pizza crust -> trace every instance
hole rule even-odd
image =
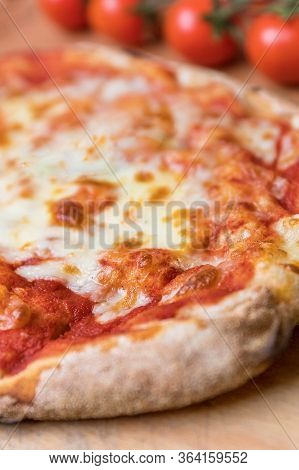
[[[228,86],[246,106],[251,108],[253,112],[262,117],[274,117],[278,115],[287,119],[293,120],[294,118],[299,119],[299,109],[297,105],[277,95],[258,85],[250,85],[244,84],[220,71],[203,67],[196,65],[182,63],[151,54],[141,50],[136,50],[128,48],[122,49],[85,42],[77,44],[75,50],[97,53],[109,63],[119,68],[127,69],[131,66],[136,67],[136,59],[139,63],[139,69],[152,67],[155,64],[175,73],[179,83],[183,86],[203,86],[215,81]]]
[[[279,303],[271,291],[265,288],[253,288],[234,294],[215,307],[205,308],[198,304],[185,307],[177,314],[185,320],[172,320],[146,325],[145,330],[158,329],[145,340],[143,334],[138,338],[131,334],[96,341],[81,348],[73,347],[62,358],[55,357],[56,367],[52,367],[54,358],[37,360],[19,375],[0,381],[0,394],[6,393],[0,399],[0,415],[5,422],[27,418],[40,420],[98,418],[134,414],[180,407],[204,400],[238,387],[267,368],[279,351],[287,344],[295,323],[294,318],[285,302]],[[21,382],[34,391],[32,399],[26,400],[18,398],[18,386]],[[116,343],[110,348],[106,341]]]
[[[2,421],[9,422],[26,418],[39,420],[54,419],[75,419],[108,417],[141,413],[185,406],[236,388],[267,368],[282,348],[287,344],[296,322],[295,315],[299,298],[298,284],[293,290],[289,299],[284,299],[276,295],[275,289],[267,286],[266,278],[262,283],[231,295],[215,306],[204,308],[198,304],[191,304],[181,309],[175,319],[149,323],[128,334],[93,340],[89,344],[71,346],[62,357],[56,356],[39,359],[18,374],[0,379],[0,416]],[[270,95],[254,88],[242,90],[242,98],[253,106],[257,113],[277,114],[292,117],[299,114],[298,109],[284,104]],[[182,84],[209,83],[213,78],[230,85],[237,93],[241,86],[218,72],[177,64],[166,63],[167,67],[176,71]],[[92,51],[121,67],[132,67],[132,57],[102,46],[80,45],[81,50]],[[142,59],[139,66],[146,66]],[[262,92],[264,101],[260,98]]]

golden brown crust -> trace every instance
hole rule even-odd
[[[191,304],[181,309],[176,320],[167,320],[139,326],[136,334],[116,336],[91,342],[87,345],[70,347],[62,357],[51,357],[33,362],[25,370],[14,376],[0,379],[0,415],[3,421],[26,419],[71,419],[104,417],[140,413],[183,406],[209,398],[237,387],[264,370],[271,362],[275,356],[287,343],[295,323],[295,312],[299,297],[298,281],[294,282],[287,297],[282,296],[270,275],[265,273],[247,289],[229,296],[217,305],[204,308],[199,304]],[[180,65],[170,65],[176,72],[182,84],[196,84],[210,81],[213,77],[228,84],[238,91],[238,85],[217,72],[202,70]],[[80,46],[100,54],[118,66],[128,67],[136,60],[140,67],[151,67],[140,59],[133,59],[125,54],[93,46]],[[242,92],[243,99],[253,106],[256,113],[264,113],[265,106],[260,107],[259,91],[251,89]],[[294,111],[280,104],[280,111],[275,99],[265,95],[267,113],[271,112],[293,117]]]

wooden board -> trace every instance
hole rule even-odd
[[[299,446],[299,415],[298,410],[299,374],[299,327],[294,335],[289,348],[267,372],[257,379],[255,383],[250,383],[238,390],[202,404],[175,411],[124,418],[66,423],[42,423],[24,422],[17,426],[9,425],[0,425],[0,448],[15,449],[240,449],[293,449]],[[9,0],[8,4],[10,16],[5,13],[0,4],[0,52],[31,47],[36,48],[52,47],[80,40],[95,40],[99,42],[110,42],[89,33],[68,34],[53,25],[41,15],[34,5],[34,0]],[[224,69],[228,73],[244,81],[265,85],[283,95],[299,102],[299,89],[284,89],[273,84],[256,73],[252,73],[251,68],[242,61]],[[148,48],[150,52],[172,58],[177,57],[163,45],[155,45]]]

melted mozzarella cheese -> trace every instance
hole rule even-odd
[[[188,246],[188,236],[177,223],[174,215],[182,206],[182,201],[193,202],[192,192],[196,182],[198,192],[204,197],[205,190],[199,191],[200,182],[196,179],[192,184],[188,178],[172,196],[181,174],[162,168],[159,153],[144,161],[129,163],[125,156],[127,149],[135,148],[138,152],[137,134],[132,132],[127,136],[128,129],[135,129],[137,116],[109,105],[114,100],[129,93],[148,93],[148,85],[143,78],[122,79],[118,78],[104,84],[98,79],[83,79],[75,84],[66,86],[59,91],[54,89],[41,93],[32,91],[25,97],[14,97],[4,100],[3,109],[10,140],[9,145],[1,148],[0,208],[1,254],[9,261],[22,261],[38,256],[41,262],[21,266],[17,272],[29,280],[48,279],[61,281],[76,293],[87,296],[96,302],[95,313],[105,321],[115,314],[113,307],[125,293],[119,290],[109,299],[101,299],[101,287],[98,282],[101,269],[98,259],[101,253],[114,247],[137,239],[141,248],[167,248],[182,250]],[[95,181],[111,182],[117,185],[117,202],[94,216],[93,230],[59,226],[51,222],[50,203],[71,197],[80,186],[78,179],[83,177]],[[68,125],[69,109],[76,97],[92,97],[94,108],[87,116],[83,115],[80,125]],[[164,137],[157,122],[141,130],[142,137],[150,138],[159,142]],[[150,182],[138,181],[136,174],[146,172],[154,175]],[[146,296],[141,292],[136,300],[136,307],[148,302]],[[109,103],[102,108],[94,97],[96,92],[100,103]],[[194,110],[188,122],[193,120]],[[186,106],[183,113],[188,117]]]
[[[294,215],[296,216],[282,218],[276,223],[275,228],[277,232],[282,238],[282,248],[287,254],[287,258],[290,263],[294,262],[297,266],[299,262],[299,215]]]
[[[0,149],[0,229],[1,235],[0,254],[9,261],[28,261],[16,271],[28,280],[45,279],[61,281],[76,293],[86,296],[95,302],[94,313],[104,322],[127,312],[124,307],[119,313],[115,308],[128,293],[121,287],[108,298],[102,295],[103,287],[99,281],[102,268],[99,259],[104,252],[119,246],[137,243],[138,248],[164,248],[188,253],[191,241],[190,228],[177,218],[179,212],[197,206],[208,212],[212,204],[206,190],[206,183],[212,177],[208,166],[186,171],[174,164],[168,168],[162,165],[164,143],[172,152],[181,149],[192,126],[199,124],[203,113],[186,96],[168,103],[172,129],[155,117],[155,107],[160,98],[152,97],[153,108],[149,110],[150,117],[145,116],[145,108],[136,105],[131,113],[125,106],[113,105],[115,100],[132,95],[136,97],[151,95],[150,85],[144,78],[131,76],[104,81],[101,77],[89,78],[83,77],[71,84],[41,92],[31,90],[25,97],[19,96],[3,98],[1,114],[4,118],[8,140]],[[116,202],[93,216],[92,227],[73,228],[53,223],[50,204],[72,197],[80,188],[82,178],[96,182],[114,183],[116,189]],[[244,121],[236,131],[236,136],[243,145],[270,164],[275,157],[275,141],[279,129],[264,122],[255,123]],[[145,305],[149,300],[142,290],[135,299],[134,307]],[[201,264],[200,256],[187,262],[189,267]],[[135,177],[141,173],[153,175],[147,182]],[[31,257],[40,258],[38,263],[29,263]],[[187,169],[194,158],[191,154]],[[222,261],[215,258],[212,264]]]
[[[254,119],[246,119],[240,120],[237,127],[234,130],[234,134],[237,138],[243,147],[247,149],[260,159],[266,164],[270,165],[273,164],[277,156],[277,151],[276,142],[280,135],[280,130],[279,126],[266,120],[258,119]]]
[[[113,101],[121,96],[125,96],[131,93],[135,94],[138,93],[146,93],[150,91],[149,83],[142,77],[138,77],[126,78],[128,79],[121,78],[117,78],[110,80],[106,82],[102,89],[101,96],[104,101]]]

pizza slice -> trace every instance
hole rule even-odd
[[[264,370],[287,343],[298,318],[299,268],[299,111],[257,88],[242,89],[222,74],[202,69],[150,60],[99,46],[81,45],[59,51],[4,56],[0,62],[0,167],[0,413],[2,420],[95,418],[140,413],[183,406],[206,399],[239,386]]]

